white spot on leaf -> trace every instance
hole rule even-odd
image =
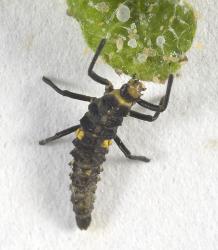
[[[128,42],[128,46],[132,48],[136,48],[137,47],[137,43],[136,39],[130,39]]]
[[[135,28],[136,30],[136,24],[134,23],[132,23],[130,27],[130,28],[134,30]]]
[[[108,3],[103,2],[99,2],[101,3],[96,4],[95,8],[99,11],[104,12],[108,12],[109,11],[109,7]]]
[[[123,39],[122,38],[118,38],[116,41],[117,51],[118,52],[122,50],[123,48]]]
[[[106,35],[106,39],[109,39],[111,37],[111,33],[109,31]]]
[[[139,53],[137,57],[137,59],[139,63],[143,63],[146,62],[146,61],[148,57],[145,53]]]
[[[163,48],[164,45],[166,41],[164,37],[165,36],[158,36],[156,40],[156,45],[161,48]]]
[[[93,7],[95,7],[94,3],[91,1],[89,1],[88,4],[88,6]]]
[[[93,1],[89,1],[88,4],[88,6],[92,7],[90,8],[95,8],[97,10],[101,12],[108,12],[109,10],[109,4],[105,2],[101,2],[96,4],[93,3]]]
[[[129,20],[130,18],[130,9],[128,8],[129,7],[123,4],[120,4],[116,12],[116,15],[117,19],[121,22],[125,22]]]

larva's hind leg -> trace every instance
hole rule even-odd
[[[62,131],[58,132],[53,136],[52,136],[40,141],[39,142],[40,145],[44,145],[50,142],[58,139],[71,133],[72,133],[77,130],[80,126],[81,125],[77,125],[72,127],[71,127]]]
[[[132,160],[137,160],[145,162],[149,162],[150,160],[150,159],[144,156],[136,156],[131,154],[131,153],[124,144],[118,136],[117,135],[114,139],[115,143],[117,144],[120,149],[124,154],[126,157]]]

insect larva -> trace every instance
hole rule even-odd
[[[76,137],[73,142],[75,148],[70,152],[75,159],[70,164],[73,170],[70,176],[72,182],[71,187],[72,194],[71,199],[76,217],[77,224],[80,229],[87,229],[91,221],[91,215],[95,198],[95,192],[97,187],[97,183],[99,179],[99,175],[102,170],[101,166],[104,161],[110,145],[114,141],[127,158],[134,160],[139,160],[145,162],[151,161],[146,156],[136,156],[131,153],[123,143],[117,134],[118,127],[122,125],[123,119],[126,115],[145,121],[152,122],[156,120],[161,112],[165,111],[167,107],[173,81],[173,75],[169,75],[167,87],[165,96],[161,98],[159,105],[152,104],[140,98],[145,89],[142,83],[134,76],[126,84],[122,85],[120,89],[114,89],[112,83],[98,75],[92,70],[101,51],[105,45],[106,39],[102,39],[97,49],[93,59],[89,67],[88,73],[91,78],[97,82],[105,86],[105,94],[100,98],[96,98],[70,92],[66,90],[59,89],[52,81],[43,76],[43,81],[53,88],[57,92],[61,95],[80,100],[90,102],[88,110],[82,118],[79,125],[74,126],[57,133],[53,136],[39,142],[41,146],[76,131]],[[131,110],[133,105],[136,103],[145,108],[156,112],[152,116],[141,113]]]

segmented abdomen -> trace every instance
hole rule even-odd
[[[108,151],[107,147],[102,147],[102,145],[97,145],[99,144],[97,138],[93,138],[91,139],[92,135],[85,135],[81,140],[79,134],[83,134],[83,130],[79,130],[77,137],[73,142],[75,146],[74,150],[70,153],[74,156],[74,161],[72,162],[73,172],[70,176],[72,181],[71,189],[72,193],[71,200],[73,204],[73,208],[76,215],[77,226],[78,225],[80,229],[87,229],[91,221],[91,213],[94,207],[93,205],[95,198],[95,193],[97,186],[96,186],[99,179],[99,175],[101,171],[101,166],[105,159],[105,155]],[[86,142],[89,141],[89,143]]]
[[[73,204],[73,208],[76,214],[76,220],[80,229],[87,229],[91,221],[91,214],[93,207],[94,199],[102,163],[105,161],[105,156],[108,152],[108,148],[111,143],[111,141],[116,135],[118,126],[122,124],[123,118],[127,113],[128,109],[119,105],[119,104],[115,97],[111,95],[106,95],[98,99],[97,98],[92,101],[89,106],[89,110],[80,121],[81,127],[76,134],[76,138],[73,142],[75,148],[71,153],[75,160],[71,164],[73,168],[73,173],[70,175],[72,182],[71,188],[72,192],[71,200]]]

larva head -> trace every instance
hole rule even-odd
[[[128,81],[127,85],[128,85],[127,89],[128,93],[132,98],[136,99],[140,98],[141,95],[142,97],[142,91],[145,91],[146,89],[143,83],[141,82],[133,76],[133,78]]]
[[[134,75],[128,82],[121,87],[120,92],[121,96],[128,100],[129,101],[133,101],[133,102],[140,98],[142,95],[142,91],[144,91],[147,89],[143,86],[145,85],[137,79],[136,79]]]

